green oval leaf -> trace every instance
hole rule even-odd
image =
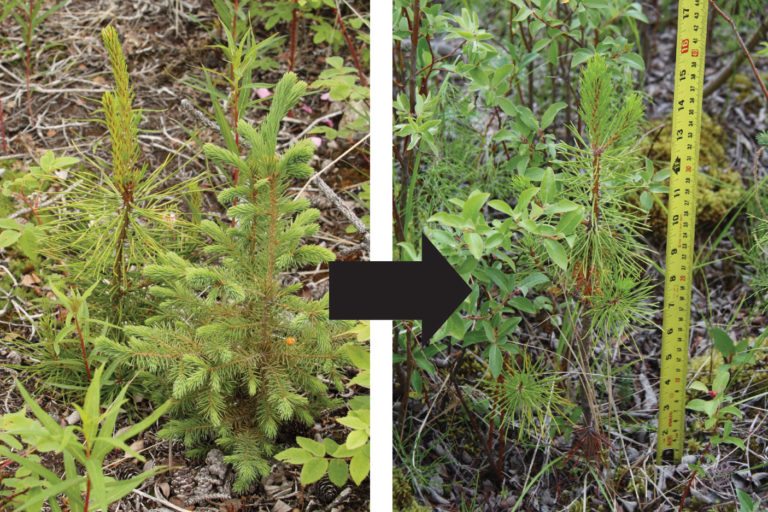
[[[299,465],[304,464],[313,458],[312,454],[306,450],[301,448],[291,447],[275,455],[276,459],[290,463]]]
[[[311,439],[299,436],[297,436],[296,440],[299,445],[306,450],[312,454],[318,457],[323,457],[326,453],[324,445]]]
[[[478,260],[482,258],[483,250],[483,241],[481,236],[476,233],[469,232],[464,234],[464,239],[467,244],[472,255]]]
[[[557,241],[553,239],[545,238],[544,243],[546,249],[552,261],[562,269],[565,270],[567,269],[567,255],[565,250],[561,244]]]
[[[307,485],[315,482],[324,476],[328,468],[329,463],[327,459],[319,457],[317,458],[313,458],[303,465],[300,477],[302,485]]]
[[[353,430],[348,436],[346,442],[347,449],[354,450],[361,447],[365,445],[368,440],[368,435],[366,431],[362,430]]]
[[[7,230],[0,233],[0,247],[4,248],[8,247],[14,243],[20,238],[21,234],[19,231]]]
[[[360,485],[367,475],[370,469],[370,459],[368,455],[364,453],[359,453],[351,458],[349,466],[350,475],[356,484]]]
[[[328,468],[328,476],[331,482],[338,487],[342,487],[346,482],[349,474],[349,470],[346,461],[339,459],[334,459],[330,461]]]

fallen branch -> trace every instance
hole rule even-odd
[[[352,224],[363,237],[365,241],[369,241],[369,235],[367,226],[356,216],[354,212],[345,205],[340,197],[319,177],[325,172],[332,167],[339,161],[355,149],[369,138],[370,134],[366,135],[343,153],[310,178],[300,190],[296,196],[300,196],[306,189],[313,180],[322,194],[326,196]]]
[[[709,2],[718,14],[722,17],[730,24],[741,47],[744,54],[735,56],[729,65],[724,69],[713,79],[707,83],[703,91],[703,96],[706,97],[719,88],[738,68],[745,56],[747,58],[765,97],[768,103],[768,91],[756,68],[750,52],[768,31],[768,17],[765,18],[760,26],[750,38],[747,44],[744,43],[733,20],[727,15],[715,4],[714,0],[709,0]]]

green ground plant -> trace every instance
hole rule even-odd
[[[50,184],[50,176],[55,173],[65,171],[80,162],[78,158],[64,156],[56,157],[52,151],[48,151],[40,158],[39,165],[31,166],[28,173],[23,174],[12,180],[8,179],[2,183],[2,196],[19,199],[28,209],[34,222],[22,223],[12,217],[0,219],[0,247],[5,248],[15,245],[37,267],[40,263],[40,243],[45,234],[40,208],[40,197]]]
[[[40,407],[35,400],[21,384],[17,383],[17,387],[34,418],[28,418],[26,408],[0,417],[0,455],[4,460],[0,464],[4,470],[15,464],[13,476],[4,478],[0,486],[0,510],[12,506],[15,511],[42,510],[46,504],[52,511],[70,510],[74,512],[87,512],[91,510],[107,510],[109,506],[132,491],[148,478],[159,473],[161,469],[146,471],[127,480],[117,480],[103,474],[104,459],[116,449],[144,462],[145,458],[125,443],[157,421],[171,404],[163,404],[142,420],[119,432],[115,431],[118,415],[128,399],[125,397],[128,387],[124,387],[112,403],[103,408],[100,401],[102,376],[105,368],[100,366],[94,373],[82,405],[74,405],[80,416],[81,425],[63,426]],[[60,477],[41,463],[41,454],[60,454],[63,459],[64,475]]]
[[[345,416],[335,419],[341,424],[351,429],[344,443],[340,444],[329,438],[323,439],[322,443],[303,437],[296,437],[300,448],[289,448],[275,455],[276,459],[302,466],[301,481],[302,485],[308,485],[318,480],[327,474],[333,484],[341,488],[350,477],[359,486],[367,476],[370,470],[370,396],[358,396],[349,401],[349,410]],[[341,348],[346,357],[361,371],[346,386],[355,385],[370,389],[370,354],[365,350],[356,344],[348,343]]]
[[[229,452],[225,460],[234,464],[238,474],[235,489],[245,492],[260,476],[270,472],[269,458],[275,453],[274,442],[281,424],[293,420],[310,424],[318,410],[328,405],[326,384],[316,376],[324,373],[341,389],[336,350],[345,339],[345,323],[329,323],[327,295],[319,300],[305,300],[295,295],[301,285],[282,286],[279,274],[294,268],[333,260],[335,254],[317,245],[301,244],[304,238],[317,232],[319,211],[309,207],[308,200],[287,195],[291,178],[309,178],[314,170],[308,164],[315,148],[311,140],[300,141],[276,157],[279,123],[305,92],[306,85],[289,72],[277,84],[268,115],[257,129],[241,121],[237,129],[251,149],[244,157],[209,143],[204,148],[207,156],[224,168],[235,167],[240,171],[241,184],[221,191],[219,201],[230,206],[226,215],[235,221],[231,227],[205,220],[200,227],[214,242],[204,250],[214,260],[196,265],[174,253],[166,253],[162,263],[146,267],[145,276],[156,284],[149,291],[159,302],[154,315],[144,324],[125,327],[130,339],[127,344],[111,341],[99,346],[103,352],[156,376],[159,391],[177,399],[172,411],[174,418],[163,429],[164,436],[184,440],[188,448],[214,441]]]
[[[575,145],[557,144],[553,166],[519,175],[514,182],[519,191],[514,207],[500,199],[488,200],[491,194],[472,191],[466,201],[450,200],[460,211],[456,213],[439,212],[427,220],[440,224],[440,230],[429,231],[437,246],[473,288],[461,311],[454,312],[436,341],[448,334],[466,350],[474,345],[488,365],[488,410],[493,412],[498,427],[518,429],[520,437],[545,427],[545,418],[560,416],[562,423],[568,422],[561,412],[566,400],[562,395],[562,378],[538,365],[531,366],[531,348],[516,340],[523,317],[549,311],[560,330],[554,368],[579,368],[579,392],[568,393],[580,404],[586,444],[589,457],[601,458],[598,440],[603,432],[592,376],[595,363],[591,355],[600,340],[620,339],[631,326],[640,326],[650,317],[652,305],[647,281],[643,274],[648,261],[640,240],[644,212],[626,201],[637,189],[638,175],[645,169],[634,151],[642,108],[639,95],[633,92],[617,103],[612,71],[601,56],[595,56],[583,68],[579,90],[581,94],[579,113],[585,128],[585,136],[574,132]],[[505,434],[500,432],[499,451],[494,462],[500,480]],[[416,347],[414,357],[422,367],[430,368],[425,352]],[[440,342],[432,346],[439,351],[450,350],[451,346]],[[416,251],[410,244],[400,244],[407,254]],[[417,393],[420,389],[419,382],[410,381]],[[525,383],[525,393],[515,393]],[[488,446],[495,433],[490,429]]]
[[[248,12],[252,16],[262,19],[267,30],[282,22],[289,24],[289,48],[288,52],[289,70],[293,71],[296,62],[297,40],[300,20],[307,21],[309,30],[314,33],[312,40],[315,45],[325,43],[331,47],[334,53],[338,53],[340,47],[346,44],[348,48],[361,82],[367,88],[367,83],[363,66],[369,59],[367,48],[369,44],[368,33],[359,29],[368,24],[367,20],[349,4],[340,4],[332,0],[279,0],[252,3]],[[342,15],[342,5],[346,5],[352,12],[348,18]],[[359,42],[365,45],[365,51],[360,52],[355,43]],[[329,17],[325,12],[332,13]]]
[[[66,5],[69,0],[64,0],[47,9],[43,9],[43,2],[39,0],[23,0],[10,4],[22,7],[12,12],[14,18],[22,29],[22,36],[24,44],[24,50],[20,47],[16,49],[19,57],[23,59],[25,64],[25,72],[27,103],[28,112],[31,119],[33,117],[31,99],[31,92],[30,85],[33,72],[33,68],[34,62],[32,61],[33,43],[36,29],[52,14]]]
[[[567,125],[575,123],[579,132],[582,126],[577,114],[575,82],[571,77],[572,70],[598,54],[606,57],[607,65],[615,70],[614,79],[622,90],[632,83],[634,73],[643,73],[644,60],[632,50],[638,37],[638,22],[647,21],[639,4],[627,1],[566,4],[553,1],[534,3],[519,0],[511,2],[457,2],[444,5],[429,1],[400,0],[395,2],[394,19],[395,154],[398,170],[395,180],[396,205],[395,234],[397,241],[417,241],[422,221],[435,211],[423,209],[458,196],[444,195],[436,187],[423,190],[421,186],[458,156],[452,147],[434,142],[440,140],[466,140],[468,156],[464,194],[477,187],[477,177],[483,170],[496,169],[497,180],[486,180],[493,187],[500,187],[517,173],[543,167],[546,160],[552,157],[554,144],[553,121],[559,117]],[[480,13],[504,13],[503,19],[480,19]],[[455,91],[456,83],[468,83],[467,91]],[[505,188],[487,188],[497,198]],[[436,193],[442,201],[424,200]],[[497,25],[498,38],[487,27]],[[558,135],[570,141],[569,133],[561,131]]]
[[[695,380],[689,384],[689,390],[704,393],[705,398],[691,398],[686,405],[686,409],[701,413],[705,416],[702,430],[709,433],[707,445],[703,448],[700,459],[689,465],[691,472],[681,500],[683,504],[696,477],[706,477],[705,465],[717,462],[717,458],[712,453],[719,445],[729,444],[746,451],[745,442],[740,438],[732,435],[735,418],[742,419],[744,414],[737,404],[733,404],[733,388],[736,381],[735,377],[749,365],[754,364],[757,351],[761,348],[762,338],[751,344],[748,338],[735,343],[724,329],[714,328],[709,331],[713,341],[713,348],[719,352],[721,363],[711,372],[709,384],[700,380]],[[752,503],[751,497],[747,495],[738,497],[742,509],[750,509],[746,506]]]

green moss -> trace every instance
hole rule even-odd
[[[414,498],[413,491],[410,483],[399,468],[393,468],[393,510],[400,512],[427,512],[432,509],[419,505]]]
[[[701,134],[700,169],[697,180],[697,198],[696,211],[698,224],[714,226],[724,218],[730,209],[736,205],[743,194],[744,186],[740,174],[730,167],[725,153],[723,128],[707,115],[703,113]],[[651,122],[647,127],[648,130],[664,125],[657,137],[653,133],[644,139],[639,148],[640,152],[656,162],[659,169],[667,167],[670,161],[672,123],[670,115],[664,119]],[[650,214],[650,222],[653,232],[666,236],[667,215],[658,204],[654,204]]]
[[[747,73],[735,73],[732,77],[730,85],[731,92],[736,94],[730,98],[732,102],[740,105],[744,108],[749,107],[755,107],[759,108],[762,106],[763,96],[752,72]],[[768,83],[768,73],[760,73],[762,80]]]

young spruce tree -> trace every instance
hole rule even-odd
[[[228,452],[227,461],[233,463],[238,473],[235,489],[243,492],[260,476],[270,472],[269,458],[274,452],[273,442],[282,423],[297,420],[311,425],[315,410],[328,403],[326,384],[317,375],[327,374],[340,390],[342,385],[335,371],[340,359],[334,353],[343,341],[346,324],[328,322],[328,295],[319,300],[306,300],[296,295],[302,285],[282,286],[280,274],[305,265],[315,265],[333,260],[335,255],[325,248],[301,242],[318,231],[319,210],[310,208],[307,199],[288,196],[287,188],[292,178],[307,179],[314,171],[308,163],[315,149],[311,141],[303,140],[280,155],[276,154],[279,123],[304,93],[307,85],[290,72],[277,84],[269,113],[257,129],[240,120],[237,130],[250,149],[245,158],[209,143],[204,146],[205,154],[224,169],[238,168],[240,177],[239,185],[221,191],[219,201],[231,205],[226,213],[235,223],[203,221],[200,227],[212,241],[204,250],[213,258],[206,264],[193,264],[174,253],[166,253],[164,263],[147,267],[144,274],[158,285],[149,289],[159,302],[157,313],[142,326],[127,327],[128,344],[105,341],[100,349],[116,355],[126,355],[125,364],[135,365],[154,375],[174,399],[173,418],[162,431],[163,436],[183,440],[189,448],[213,440]]]

